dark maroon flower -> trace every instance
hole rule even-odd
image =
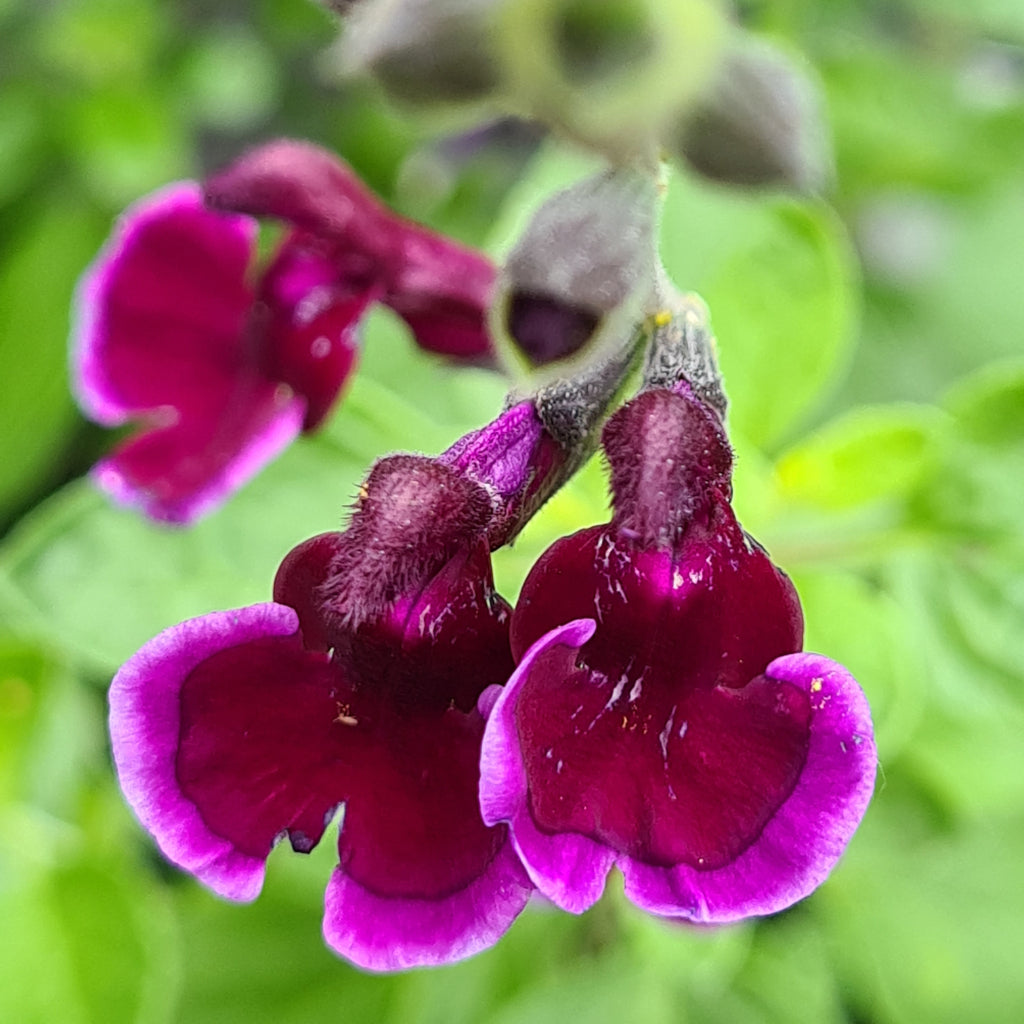
[[[273,603],[207,615],[173,627],[143,647],[118,671],[110,690],[112,747],[125,797],[167,856],[225,898],[252,900],[261,887],[266,857],[279,838],[287,837],[295,850],[308,851],[318,842],[339,805],[344,805],[338,864],[327,891],[324,933],[333,949],[366,968],[383,970],[453,961],[493,944],[523,908],[532,888],[502,826],[485,826],[478,806],[479,752],[485,722],[476,704],[482,692],[505,682],[513,668],[508,635],[510,607],[493,589],[489,550],[507,541],[571,468],[577,456],[552,437],[540,418],[554,399],[549,395],[514,405],[492,424],[465,437],[439,458],[391,455],[369,471],[347,530],[313,537],[288,554],[276,575]]]
[[[731,453],[718,416],[683,385],[647,390],[617,413],[605,428],[604,444],[611,467],[614,512],[611,522],[559,540],[540,558],[525,584],[511,623],[511,644],[519,666],[491,710],[482,751],[481,804],[485,822],[508,823],[522,860],[539,890],[564,909],[580,913],[598,899],[613,863],[623,871],[626,895],[645,910],[705,922],[722,922],[777,911],[808,894],[826,877],[861,819],[872,791],[876,759],[869,713],[862,691],[842,667],[818,655],[801,653],[802,615],[794,587],[738,524],[730,506]]]
[[[486,258],[387,212],[336,157],[307,144],[281,141],[252,152],[206,183],[206,196],[195,182],[170,186],[129,209],[80,286],[73,358],[73,381],[82,408],[97,422],[113,426],[140,419],[146,427],[96,467],[97,480],[116,499],[160,520],[188,523],[222,502],[303,430],[315,429],[327,415],[354,367],[358,350],[357,327],[370,302],[382,301],[404,317],[421,347],[447,356],[480,360],[491,351],[483,320],[495,272]],[[257,224],[250,215],[282,218],[291,228],[267,266],[253,277]]]

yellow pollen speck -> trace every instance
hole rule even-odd
[[[338,713],[333,721],[339,724],[354,726],[358,724],[358,719],[350,714],[351,709],[349,705],[336,702],[336,705]]]
[[[672,319],[670,311],[663,310],[656,312],[653,316],[653,321],[656,327],[661,327],[666,326]]]
[[[810,692],[815,693],[820,692],[823,686],[823,682],[821,678],[815,678],[810,685]]]

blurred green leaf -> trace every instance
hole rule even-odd
[[[117,83],[109,87],[79,93],[66,107],[64,129],[71,156],[78,166],[86,187],[101,205],[115,209],[126,206],[143,194],[174,179],[188,177],[192,171],[191,148],[186,127],[175,114],[170,99],[155,90],[132,88]]]
[[[736,978],[733,988],[764,1013],[758,1019],[785,1024],[845,1024],[848,1020],[837,981],[820,931],[808,915],[798,911],[759,923],[748,961]]]
[[[668,193],[662,229],[662,255],[669,273],[679,287],[699,292],[709,305],[730,405],[730,422],[750,441],[768,450],[778,444],[820,403],[846,363],[853,337],[857,303],[855,264],[840,222],[826,207],[777,198],[737,197],[677,176]]]
[[[939,393],[986,362],[1020,358],[1020,339],[1024,334],[1024,306],[1017,295],[1020,277],[1019,240],[1024,230],[1024,191],[1014,175],[997,181],[991,193],[955,201],[931,196],[934,215],[938,218],[938,238],[918,242],[914,258],[924,261],[916,279],[900,283],[879,277],[865,260],[867,280],[862,346],[858,349],[842,399],[846,403],[903,400],[934,401]],[[897,244],[883,232],[879,244],[883,249]],[[898,222],[889,228],[896,234],[903,230]]]
[[[806,628],[804,648],[822,653],[846,666],[867,694],[872,711],[880,754],[883,760],[896,755],[911,738],[928,700],[927,691],[928,678],[920,657],[920,640],[913,632],[913,621],[893,597],[854,574],[825,570],[797,573],[794,578],[804,609]]]
[[[119,859],[109,861],[90,850],[86,835],[58,826],[25,808],[10,806],[0,812],[0,913],[5,925],[0,931],[0,1019],[21,1024],[100,1024],[164,1024],[173,1020],[178,981],[176,941],[171,917],[162,895],[155,893]]]
[[[882,500],[898,500],[913,489],[924,471],[926,462],[941,415],[938,410],[924,406],[886,406],[882,407],[860,407],[831,422],[783,453],[776,466],[777,478],[785,499],[827,510],[839,511]]]
[[[62,445],[77,421],[66,375],[68,316],[74,282],[100,241],[100,226],[81,204],[57,195],[48,197],[45,208],[26,210],[25,225],[16,232],[0,266],[0,364],[3,368],[4,399],[0,406],[0,434],[5,440],[4,458],[0,461],[0,520],[44,479],[60,458]]]
[[[230,131],[251,130],[267,120],[278,102],[280,89],[279,72],[274,56],[257,36],[240,26],[223,26],[209,31],[196,40],[180,72],[183,96],[191,119],[212,127]]]
[[[1010,172],[1024,150],[1024,110],[1019,103],[1007,113],[972,103],[965,82],[964,46],[952,54],[937,47],[931,53],[926,45],[901,45],[876,33],[867,46],[864,37],[834,46],[825,58],[822,69],[836,141],[838,172],[848,196],[881,188],[919,188],[941,192],[963,192],[988,186],[1003,172]]]
[[[20,799],[57,816],[70,816],[77,802],[87,769],[95,769],[102,744],[99,708],[82,692],[64,664],[35,641],[20,636],[0,635],[0,800]]]
[[[31,184],[33,177],[40,169],[46,149],[42,104],[35,90],[23,83],[19,86],[6,85],[0,96],[0,153],[4,154],[0,166],[0,206],[14,198],[17,194]]]
[[[1016,361],[1010,364],[995,364],[963,380],[951,391],[946,404],[953,414],[927,473],[913,498],[911,512],[926,527],[969,543],[988,542],[1005,544],[1024,556],[1024,533],[1021,529],[1020,512],[1024,475],[1024,372]]]
[[[41,59],[52,72],[65,74],[91,87],[104,82],[119,82],[123,84],[128,80],[141,80],[149,74],[158,49],[168,30],[166,9],[152,0],[64,0],[51,11],[49,20],[38,21],[37,44]]]
[[[997,363],[983,368],[955,386],[946,399],[946,404],[956,419],[959,428],[966,440],[972,443],[990,446],[1000,451],[1009,446],[1018,446],[1024,449],[1024,364],[1014,361],[1010,363]]]
[[[448,444],[460,434],[452,434],[452,426],[468,430],[482,425],[500,414],[509,383],[496,373],[480,369],[463,367],[423,352],[411,341],[409,331],[399,318],[386,309],[373,308],[364,331],[364,350],[354,379],[356,386],[370,380],[377,385],[369,405],[384,400],[382,389],[392,392],[404,403],[404,412],[400,407],[383,415],[390,420],[394,432],[403,431],[430,452],[430,445]],[[420,433],[429,420],[434,425],[432,433],[420,441]],[[344,403],[336,420],[344,425]]]
[[[1024,43],[1024,10],[1016,0],[974,0],[969,5],[953,0],[914,0],[914,6],[919,8],[923,14],[948,18],[953,23],[975,28],[984,33],[999,37],[1009,37]]]
[[[858,1018],[885,1024],[963,1024],[968,1021],[984,1021],[988,1024],[1017,1024],[1024,1001],[1024,978],[1018,969],[1019,953],[1024,944],[1024,890],[1019,883],[1019,866],[1024,853],[1024,827],[1019,817],[1008,827],[978,824],[961,832],[923,834],[911,824],[915,812],[895,792],[881,791],[839,869],[816,899],[814,908],[828,942],[832,962]]]

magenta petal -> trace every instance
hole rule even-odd
[[[405,319],[420,347],[445,356],[468,359],[492,356],[494,349],[486,324],[487,311],[492,298],[496,275],[494,266],[484,255],[407,221],[392,217],[390,230],[399,255],[391,264],[394,270],[388,279],[388,291],[383,301]]]
[[[327,580],[331,564],[337,553],[343,533],[332,531],[314,536],[294,547],[281,562],[274,579],[273,594],[275,602],[293,607],[298,614],[304,643],[307,649],[326,652],[332,646],[329,634],[330,625],[324,618],[319,590]]]
[[[222,651],[269,637],[293,635],[298,623],[293,609],[270,603],[195,618],[165,631],[141,648],[116,674],[109,691],[112,750],[122,790],[142,825],[152,833],[164,854],[223,897],[251,901],[261,889],[264,873],[264,857],[247,854],[207,826],[195,804],[183,793],[176,770],[181,731],[181,692],[187,678],[200,664]]]
[[[564,910],[579,914],[594,904],[602,894],[606,876],[615,860],[613,851],[589,838],[572,833],[552,834],[538,830],[530,812],[526,772],[515,717],[515,704],[524,683],[539,661],[551,659],[558,662],[566,672],[571,671],[577,651],[594,634],[594,620],[584,619],[571,622],[548,633],[531,648],[494,703],[488,718],[481,753],[480,806],[486,824],[508,823],[514,844],[533,882],[542,894]]]
[[[301,141],[279,140],[249,152],[206,182],[206,200],[215,208],[283,219],[321,243],[323,259],[334,266],[337,286],[372,292],[406,320],[418,344],[425,349],[455,358],[480,359],[494,354],[485,321],[495,279],[495,269],[486,256],[391,213],[364,187],[349,167],[328,151]]]
[[[166,188],[140,201],[124,213],[111,237],[78,286],[72,354],[72,382],[81,406],[94,419],[109,426],[123,423],[132,413],[169,408],[186,415],[196,395],[227,388],[243,364],[243,329],[253,297],[245,276],[253,253],[256,225],[250,218],[224,215],[206,210],[197,184],[184,182]]]
[[[153,519],[186,525],[212,510],[286,448],[301,433],[306,405],[287,388],[245,374],[224,394],[214,390],[201,396],[198,387],[190,408],[166,426],[158,426],[127,442],[95,467],[92,474],[101,487],[122,505],[138,508]]]
[[[386,229],[387,215],[380,204],[346,164],[329,152],[310,143],[281,139],[252,150],[206,181],[204,194],[211,207],[284,220],[311,234],[342,242],[364,254],[384,253],[389,249]]]
[[[326,942],[337,952],[365,970],[386,971],[451,963],[489,948],[503,935],[527,903],[534,888],[507,838],[482,874],[464,888],[441,899],[396,898],[378,895],[351,878],[342,868],[335,869],[327,889],[323,930]]]
[[[873,791],[877,759],[869,708],[860,686],[843,667],[820,655],[800,652],[778,658],[767,667],[766,678],[795,686],[808,695],[811,709],[810,740],[806,761],[796,786],[763,829],[758,839],[731,863],[707,872],[684,864],[668,868],[655,867],[620,857],[627,897],[653,913],[684,917],[704,923],[724,923],[750,916],[777,912],[808,895],[825,880],[841,855],[862,818]]]
[[[810,711],[809,747],[795,784],[754,837],[724,863],[711,867],[679,862],[666,865],[640,861],[622,850],[570,829],[555,831],[539,826],[529,787],[525,749],[536,739],[516,713],[530,676],[569,679],[575,676],[578,652],[593,633],[594,620],[578,620],[545,635],[528,652],[491,710],[482,745],[480,799],[485,822],[507,822],[525,867],[541,893],[567,911],[582,912],[600,897],[608,870],[617,862],[625,877],[627,896],[641,907],[655,913],[714,923],[778,911],[811,892],[830,872],[863,815],[873,788],[876,758],[869,712],[862,691],[843,668],[818,655],[794,654],[777,659],[768,667],[765,686],[790,687],[806,695]],[[613,800],[611,792],[580,795],[567,790],[565,814],[571,815],[578,801]],[[610,823],[619,809],[609,802],[604,811]],[[729,750],[731,739],[725,735],[722,749]],[[695,835],[701,836],[701,822],[694,822]],[[652,809],[659,794],[651,789]],[[558,796],[544,793],[546,801]]]
[[[381,295],[382,287],[374,281],[372,271],[357,254],[346,260],[325,255],[323,243],[295,231],[279,250],[264,275],[259,288],[260,303],[253,333],[255,363],[266,378],[284,382],[306,400],[305,430],[313,430],[327,417],[353,370],[359,353],[358,328],[368,306]]]

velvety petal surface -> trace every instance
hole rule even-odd
[[[298,621],[293,610],[276,604],[264,604],[233,611],[209,614],[168,629],[141,648],[116,674],[109,691],[112,750],[122,790],[141,823],[152,833],[164,854],[222,896],[242,900],[254,899],[262,885],[265,855],[241,850],[232,839],[214,830],[184,790],[178,776],[177,763],[182,731],[182,691],[187,679],[200,665],[218,654],[255,643],[286,641],[294,635]]]
[[[339,803],[345,804],[338,845],[340,863],[328,891],[325,933],[331,945],[359,964],[376,969],[449,961],[495,941],[526,903],[529,887],[525,874],[509,860],[507,829],[483,825],[477,802],[478,759],[484,720],[476,713],[396,701],[393,674],[403,667],[379,662],[373,678],[350,678],[337,662],[301,649],[289,637],[287,642],[265,641],[210,658],[190,677],[182,693],[183,731],[177,766],[182,786],[211,828],[249,856],[264,857],[285,830],[295,850],[312,849]],[[371,668],[364,660],[356,674]]]
[[[408,221],[392,217],[392,238],[399,255],[390,262],[396,272],[388,279],[385,303],[405,319],[419,345],[426,350],[453,358],[484,360],[493,357],[494,349],[486,323],[487,313],[493,294],[496,277],[495,265],[483,254]]]
[[[350,632],[320,610],[315,597],[333,566],[341,534],[329,533],[306,541],[287,556],[274,583],[277,601],[295,600],[296,609],[277,603],[204,617],[169,631],[141,651],[124,667],[112,689],[112,728],[120,772],[134,807],[170,857],[224,895],[248,899],[258,891],[264,861],[277,841],[286,836],[297,852],[313,849],[340,805],[344,808],[338,839],[339,863],[328,892],[324,932],[332,946],[361,966],[380,970],[460,959],[494,942],[524,907],[532,887],[510,846],[506,826],[488,827],[481,819],[478,801],[479,756],[484,720],[475,704],[482,689],[503,683],[512,668],[507,636],[510,609],[493,591],[487,543],[459,552],[418,594],[396,603],[391,616]],[[156,785],[170,794],[171,808],[145,812]],[[160,720],[158,759],[145,735]],[[242,881],[223,876],[240,865],[248,871]],[[209,868],[209,844],[218,852]]]
[[[798,599],[790,581],[740,528],[728,506],[721,503],[693,522],[684,539],[672,550],[647,549],[611,527],[593,527],[557,541],[541,556],[524,583],[512,622],[511,643],[517,662],[534,642],[554,627],[576,618],[595,618],[599,628],[583,653],[587,666],[615,681],[624,674],[634,680],[644,673],[647,688],[743,686],[777,656],[800,649],[803,622]]]
[[[877,766],[877,755],[869,707],[861,688],[843,666],[814,653],[798,653],[779,658],[769,666],[764,676],[768,682],[781,683],[806,695],[810,709],[810,735],[804,767],[789,797],[764,826],[756,840],[732,862],[710,871],[683,864],[665,870],[624,858],[620,860],[627,896],[640,906],[655,913],[677,915],[707,923],[725,923],[749,916],[774,913],[805,897],[824,882],[842,854],[865,813],[873,791]]]
[[[205,181],[205,198],[213,208],[283,220],[312,235],[331,240],[375,259],[386,255],[390,246],[387,232],[388,214],[350,168],[330,152],[307,142],[281,139],[253,149]]]
[[[539,829],[531,814],[529,785],[516,722],[516,697],[540,656],[565,673],[573,672],[576,653],[594,632],[594,620],[577,620],[553,630],[534,646],[521,663],[504,688],[496,692],[488,691],[481,705],[490,707],[482,746],[479,794],[482,817],[489,824],[508,823],[514,845],[533,882],[540,892],[561,908],[574,913],[581,913],[600,898],[608,872],[615,862],[615,851],[586,836],[574,833],[553,834]]]
[[[743,689],[698,690],[671,710],[657,734],[641,690],[617,684],[606,701],[607,683],[577,665],[593,624],[593,620],[573,623],[550,632],[531,648],[496,703],[488,721],[482,753],[481,804],[487,822],[508,821],[518,850],[539,891],[565,909],[580,912],[597,900],[612,862],[624,872],[627,895],[646,910],[710,923],[779,910],[810,892],[827,876],[863,814],[873,785],[875,757],[867,706],[860,689],[841,667],[815,655],[787,655]]]
[[[525,906],[534,889],[502,825],[503,840],[484,871],[467,886],[444,899],[396,899],[377,895],[339,867],[333,874],[325,895],[324,939],[338,953],[367,970],[387,971],[455,962],[491,947],[506,931]]]

